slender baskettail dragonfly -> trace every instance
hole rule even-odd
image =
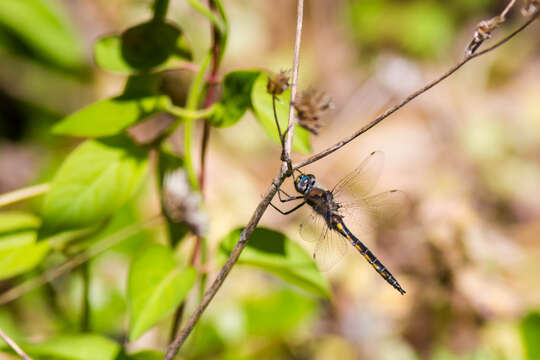
[[[300,200],[300,204],[287,211],[283,211],[271,203],[272,207],[284,215],[292,213],[307,203],[312,210],[309,221],[301,225],[301,234],[307,223],[319,223],[321,230],[315,245],[314,257],[325,271],[338,261],[345,253],[349,246],[347,242],[353,245],[360,253],[386,281],[402,294],[406,292],[387,268],[349,228],[346,222],[358,222],[359,217],[355,214],[362,213],[360,222],[371,221],[384,218],[392,217],[406,205],[407,199],[403,192],[396,190],[387,191],[374,195],[369,195],[380,174],[384,157],[383,152],[375,151],[365,158],[358,167],[342,179],[330,190],[319,183],[314,175],[301,172],[294,178],[295,189],[301,195],[291,196],[281,189],[278,190],[278,196],[281,202]],[[357,195],[349,202],[341,197],[349,188]],[[364,229],[368,232],[373,229],[373,225],[367,225]],[[307,240],[305,235],[301,236]]]

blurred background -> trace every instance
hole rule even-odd
[[[237,266],[204,316],[182,356],[187,359],[424,359],[451,360],[540,359],[540,353],[526,352],[524,340],[540,344],[540,229],[540,26],[538,21],[500,49],[470,62],[456,74],[344,148],[307,168],[330,187],[373,150],[385,152],[385,165],[376,190],[397,189],[405,191],[411,203],[403,217],[375,236],[362,238],[407,290],[407,296],[400,296],[378,276],[358,254],[352,252],[326,275],[331,281],[333,294],[331,301],[318,299],[261,271]],[[311,139],[316,153],[355,131],[390,106],[434,78],[461,59],[478,22],[499,14],[508,2],[497,0],[422,1],[418,0],[307,1],[300,64],[300,88],[316,87],[332,97],[335,107],[325,116],[320,135]],[[64,158],[80,140],[55,136],[48,131],[55,121],[93,101],[121,93],[126,78],[97,69],[91,56],[93,43],[104,34],[117,33],[150,17],[151,0],[22,0],[16,13],[0,4],[0,194],[49,179]],[[231,128],[212,129],[207,168],[206,208],[211,216],[210,250],[213,254],[217,241],[235,227],[245,225],[279,167],[280,148],[270,141],[250,113]],[[260,68],[276,71],[291,67],[296,11],[294,0],[257,1],[225,0],[232,30],[221,73],[239,69]],[[161,235],[157,232],[142,233],[90,262],[90,329],[124,341],[126,326],[125,282],[128,262],[140,243]],[[80,276],[63,277],[0,310],[0,325],[15,327],[29,338],[41,339],[62,329],[77,328],[80,295]],[[195,61],[201,61],[210,43],[209,24],[184,1],[172,0],[168,18],[183,28],[194,49]],[[129,222],[156,213],[158,206],[150,180],[142,195],[118,221]],[[302,215],[281,216],[269,208],[261,224],[282,231],[303,244],[297,229]],[[167,345],[169,319],[128,347],[162,349]],[[180,102],[192,73],[169,70],[164,84],[176,90]],[[493,34],[500,37],[523,21],[518,2],[504,25]],[[218,267],[211,263],[210,280]],[[191,248],[193,239],[186,239],[185,249]],[[35,209],[39,201],[24,205]],[[193,309],[195,298],[187,306]]]

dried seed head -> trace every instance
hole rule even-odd
[[[521,11],[523,16],[530,16],[534,14],[538,11],[540,11],[540,0],[527,0],[525,4],[525,5]]]
[[[314,134],[318,134],[318,129],[322,126],[318,119],[324,111],[333,107],[333,105],[330,99],[324,92],[320,92],[310,87],[309,89],[299,94],[293,104],[297,112],[298,121],[299,125]]]
[[[501,16],[496,16],[491,19],[482,21],[477,24],[475,32],[473,38],[469,44],[466,49],[466,55],[469,56],[473,54],[481,45],[484,41],[490,38],[492,33],[499,25],[505,21],[505,18]]]
[[[290,79],[290,70],[281,70],[279,74],[274,74],[268,77],[267,88],[267,92],[272,95],[279,95],[283,93],[290,85],[289,81]]]
[[[177,169],[164,175],[163,183],[163,206],[166,213],[170,220],[176,223],[180,223],[186,225],[195,235],[202,236],[206,234],[208,227],[208,219],[206,214],[201,210],[201,200],[199,195],[193,191],[189,183],[188,177],[183,169]]]

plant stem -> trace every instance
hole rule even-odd
[[[7,344],[24,360],[32,360],[11,338],[0,329],[0,336],[4,341]]]
[[[282,151],[284,151],[284,139],[281,130],[277,115],[276,106],[276,95],[272,95],[272,101],[274,118],[278,132],[278,134],[282,148]]]
[[[178,307],[175,312],[173,319],[173,322],[171,330],[169,342],[172,342],[174,339],[181,323],[185,309],[186,300],[184,300]],[[202,237],[197,236],[195,239],[195,243],[189,263],[192,266],[194,266],[197,260],[199,252],[201,247]]]
[[[155,0],[153,5],[154,13],[153,20],[156,21],[162,21],[165,19],[168,9],[169,4],[169,0]]]
[[[206,157],[211,127],[207,120],[204,123],[201,147],[200,167],[199,178],[199,186],[201,195],[204,195],[206,172]],[[211,68],[209,77],[214,78],[217,76],[220,60],[221,37],[223,36],[212,22],[211,27],[212,35],[211,58]],[[190,265],[194,265],[200,253],[200,262],[203,267],[206,262],[207,254],[207,243],[206,238],[198,236],[196,240],[190,261]],[[210,82],[203,104],[203,109],[214,109],[213,105],[216,100],[216,96],[217,84],[214,82]],[[185,308],[185,299],[177,309],[175,313],[170,338],[170,343],[174,340],[183,316]],[[199,285],[200,291],[200,302],[203,298],[206,282],[207,274],[201,274]],[[216,4],[216,0],[210,0],[210,8],[214,13],[217,9]]]
[[[221,43],[222,36],[226,36],[226,34],[222,34],[216,26],[212,23],[211,30],[212,35],[211,58],[211,64],[210,77],[214,79],[217,75],[220,62],[220,55],[222,52],[221,46],[222,42]],[[210,133],[211,128],[209,123],[205,120],[203,130],[201,149],[200,168],[199,185],[202,193],[204,191],[205,175],[206,174],[205,167],[206,156]],[[209,84],[203,105],[204,108],[212,108],[214,103],[216,100],[217,83],[213,82]],[[210,0],[210,8],[212,12],[217,11],[216,0]]]
[[[181,117],[187,119],[196,119],[209,117],[215,111],[215,107],[211,106],[207,107],[202,110],[192,110],[173,105],[167,108],[167,110],[170,113],[178,117]]]
[[[282,167],[282,172],[287,171],[290,175],[292,172],[292,167],[290,155],[291,153],[294,136],[295,114],[293,104],[295,100],[297,91],[298,83],[299,61],[300,48],[302,31],[303,13],[303,0],[298,0],[297,13],[297,22],[293,62],[291,84],[291,94],[289,111],[288,126],[286,130],[285,138],[281,158],[283,162]]]
[[[216,16],[214,12],[213,12],[198,1],[196,0],[188,0],[188,1],[198,12],[204,16],[218,29],[220,33],[225,33],[226,31],[226,27],[224,23]]]
[[[49,191],[50,187],[50,183],[41,184],[32,186],[25,188],[20,189],[0,195],[0,207],[6,206],[41,195]]]
[[[81,331],[85,332],[89,331],[90,319],[90,301],[89,297],[90,281],[90,267],[87,262],[81,265],[81,272],[83,284],[82,304],[81,315]]]
[[[192,152],[192,144],[194,119],[185,119],[184,130],[184,150],[185,166],[192,188],[197,191],[199,190],[198,178],[194,168]],[[201,67],[199,72],[195,78],[191,87],[186,103],[186,110],[192,110],[196,109],[202,92],[204,87],[204,75],[209,64],[211,56],[209,55],[205,59]]]
[[[206,292],[201,302],[189,319],[184,327],[168,347],[164,360],[172,360],[193,329],[203,313],[223,283],[237,261],[241,253],[247,244],[248,240],[275,194],[289,173],[287,167],[287,163],[284,163],[279,173],[274,180],[264,196],[263,200],[259,203],[246,227],[242,232],[238,241],[225,264],[220,271],[210,287]],[[296,86],[299,62],[298,64],[299,55],[303,13],[303,0],[298,0],[298,16],[293,64],[293,85]],[[290,133],[285,141],[284,154],[290,157],[291,143],[294,129],[289,129]],[[289,127],[291,127],[291,117],[289,117]],[[293,116],[292,121],[295,121]],[[294,77],[296,73],[296,80]]]

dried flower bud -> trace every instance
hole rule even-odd
[[[290,70],[281,70],[279,74],[275,74],[271,76],[269,76],[267,84],[267,92],[272,95],[279,95],[283,93],[290,85],[289,81],[290,79]]]
[[[299,125],[314,134],[318,134],[318,130],[321,126],[319,119],[320,115],[326,110],[334,106],[333,105],[328,97],[322,92],[320,92],[310,87],[309,89],[299,94],[293,104],[297,112],[298,121]]]
[[[505,21],[504,17],[500,16],[496,16],[491,19],[482,21],[477,25],[473,38],[469,44],[466,49],[466,56],[472,55],[481,45],[484,41],[490,38],[492,33],[501,23]]]
[[[166,213],[170,220],[176,223],[180,223],[186,225],[195,235],[204,236],[208,228],[208,219],[206,214],[201,210],[201,200],[199,195],[192,190],[187,176],[184,170],[179,169],[168,173],[164,176],[163,193],[163,206]]]
[[[534,14],[538,11],[540,11],[540,1],[538,0],[527,0],[525,4],[525,5],[521,11],[523,16],[530,16]]]

